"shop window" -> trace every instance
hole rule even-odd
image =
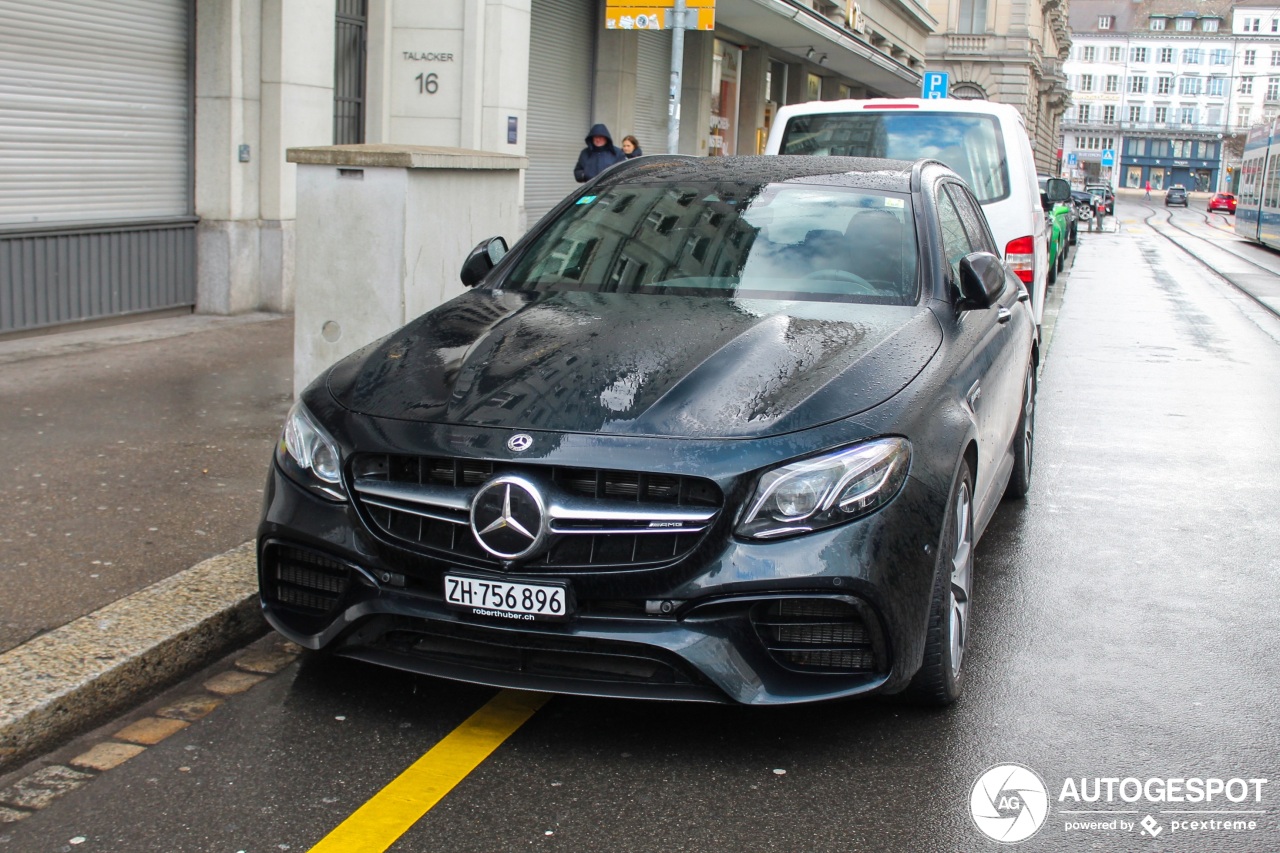
[[[736,153],[736,142],[738,123],[739,89],[741,49],[717,38],[714,43],[714,50],[712,76],[710,130],[708,140],[708,156],[730,156]]]

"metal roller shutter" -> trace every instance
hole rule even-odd
[[[575,187],[573,168],[591,123],[593,60],[595,49],[595,24],[594,5],[575,0],[533,0],[530,48],[528,130],[526,150],[529,166],[525,175],[525,202],[527,223],[531,225]]]
[[[47,225],[72,222],[103,222],[180,216],[190,214],[188,38],[189,2],[179,0],[0,0],[0,175],[0,226]]]
[[[667,152],[669,91],[670,87],[671,32],[638,32],[637,79],[634,134],[638,139],[644,154],[661,154]]]

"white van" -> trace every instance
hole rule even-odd
[[[1037,181],[1037,170],[1023,119],[1013,106],[978,100],[934,99],[871,99],[812,102],[781,107],[771,128],[765,154],[840,155],[914,160],[925,157],[941,160],[964,178],[981,204],[998,244],[1004,248],[1005,258],[1030,292],[1037,325],[1042,321],[1048,262],[1048,234]]]

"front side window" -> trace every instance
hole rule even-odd
[[[1114,124],[1116,119],[1116,105],[1105,105],[1103,108],[1103,122],[1106,124]]]
[[[1203,49],[1184,49],[1183,56],[1183,60],[1185,64],[1194,65],[1198,65],[1203,63]]]
[[[1144,47],[1133,47],[1130,52],[1131,61],[1135,63],[1146,63],[1148,60],[1148,48]]]
[[[779,154],[856,156],[912,160],[926,157],[940,160],[960,175],[983,204],[1007,197],[1010,191],[1009,165],[998,121],[991,115],[934,111],[869,111],[795,116],[785,128]]]
[[[1243,56],[1243,60],[1242,64],[1245,66],[1254,66],[1256,63],[1256,59],[1257,51],[1253,49],[1245,49]]]
[[[1175,23],[1175,29],[1178,31],[1191,31],[1194,19],[1188,18],[1178,18]]]
[[[1224,77],[1210,78],[1207,82],[1207,94],[1216,97],[1224,97],[1227,93],[1227,89],[1228,79]]]
[[[1164,47],[1160,49],[1159,56],[1159,63],[1170,63],[1174,62],[1175,56],[1174,49],[1171,47]]]
[[[1155,31],[1162,31],[1166,29],[1166,19],[1162,17],[1154,17],[1150,19],[1149,26],[1150,30]]]
[[[953,288],[953,294],[958,295],[960,261],[974,250],[970,243],[961,218],[949,195],[945,193],[939,193],[938,204],[942,249],[950,271]]]
[[[1119,92],[1120,86],[1120,79],[1118,75],[1107,75],[1105,82],[1105,91],[1109,93],[1114,93]]]
[[[1092,62],[1096,61],[1096,46],[1086,45],[1081,48],[1081,59],[1085,62]]]
[[[1117,63],[1123,61],[1123,48],[1119,46],[1110,46],[1108,49],[1108,61],[1110,62]]]
[[[1193,107],[1181,107],[1179,110],[1179,122],[1184,125],[1195,124],[1196,109]]]
[[[1140,106],[1130,105],[1128,109],[1128,121],[1132,123],[1137,123],[1141,122],[1142,107]],[[1139,140],[1130,140],[1133,142],[1139,142]],[[1131,153],[1139,153],[1136,151],[1131,151]]]
[[[1167,122],[1168,118],[1168,108],[1161,106],[1154,108],[1154,120],[1156,123],[1163,124]]]
[[[1159,95],[1168,95],[1172,93],[1173,77],[1163,76],[1157,79],[1157,88],[1156,93]]]
[[[535,239],[506,277],[494,285],[511,290],[601,293],[911,304],[917,294],[917,248],[909,195],[818,185],[723,181],[680,184],[636,182],[609,187],[597,195],[582,196]]]
[[[1201,78],[1195,77],[1182,77],[1179,82],[1179,94],[1184,95],[1198,95],[1201,91]]]
[[[1094,85],[1094,78],[1092,74],[1083,74],[1080,79],[1080,90],[1083,92],[1092,92]]]
[[[1267,101],[1273,101],[1280,100],[1280,78],[1274,77],[1268,77],[1266,93],[1265,97]]]
[[[1110,16],[1100,16],[1098,19],[1098,29],[1103,30],[1111,30],[1113,18]]]
[[[1148,77],[1131,77],[1129,80],[1129,92],[1133,94],[1146,94],[1148,87]]]
[[[1211,57],[1211,62],[1215,65],[1228,65],[1230,62],[1230,50],[1223,48],[1212,50]]]
[[[1087,104],[1081,104],[1078,108],[1078,118],[1081,123],[1088,123],[1090,119],[1091,109],[1091,105]]]
[[[1206,19],[1202,21],[1202,30],[1205,32],[1215,33],[1219,31],[1219,21],[1216,19]]]

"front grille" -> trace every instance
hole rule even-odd
[[[265,584],[263,592],[275,602],[312,615],[328,615],[337,608],[351,581],[350,569],[343,564],[310,550],[272,543],[263,552]]]
[[[448,560],[495,568],[503,565],[480,546],[470,528],[470,500],[486,481],[503,474],[518,474],[536,483],[547,501],[551,538],[546,552],[521,563],[521,570],[605,569],[663,565],[684,557],[700,542],[722,508],[723,496],[716,483],[701,478],[637,472],[496,463],[436,457],[363,454],[353,459],[355,501],[378,531],[401,544]]]
[[[378,641],[378,645],[392,651],[432,662],[504,673],[599,683],[692,686],[704,682],[675,659],[669,659],[660,651],[641,645],[565,635],[561,637],[488,630],[478,627],[433,622],[390,630]]]
[[[785,668],[802,672],[833,674],[864,674],[878,671],[883,668],[877,654],[878,637],[873,633],[876,629],[874,622],[869,622],[855,605],[842,600],[817,598],[776,600],[760,606],[752,614],[752,620],[763,644],[774,659]]]

